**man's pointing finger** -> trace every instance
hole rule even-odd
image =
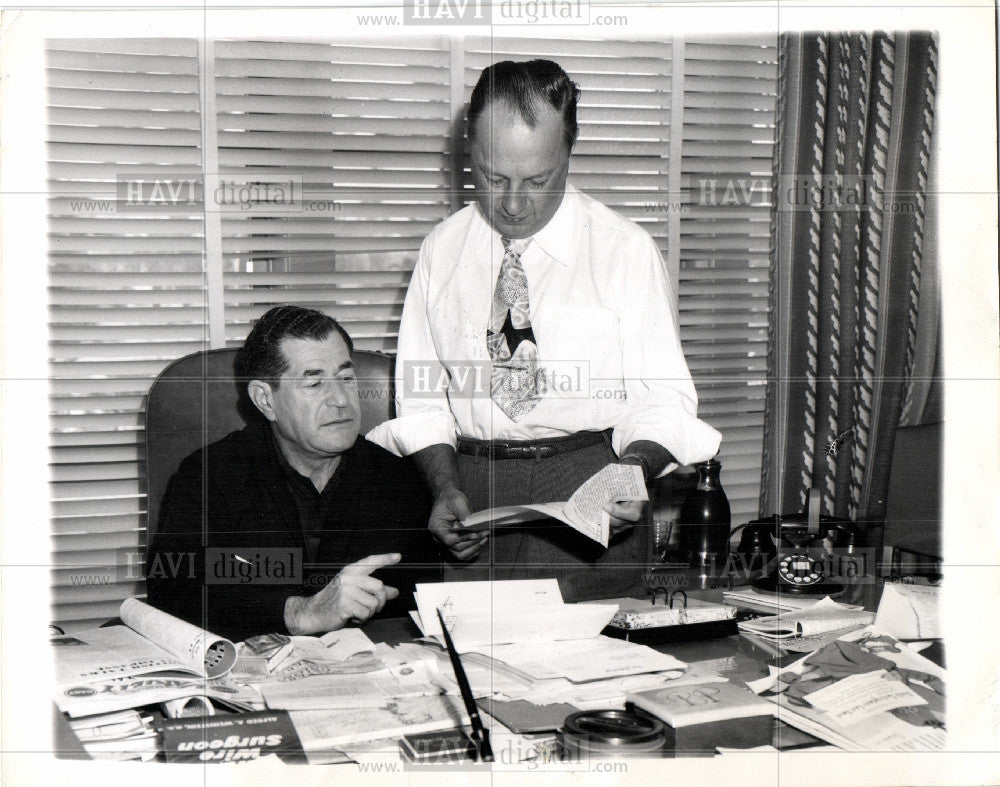
[[[341,570],[340,574],[361,576],[370,574],[377,569],[398,563],[401,559],[401,553],[389,553],[387,554],[378,554],[368,556],[354,563],[347,565]]]

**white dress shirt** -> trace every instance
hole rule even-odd
[[[527,440],[564,436],[582,431],[612,429],[613,448],[618,454],[634,440],[651,440],[665,447],[682,465],[705,460],[716,454],[722,435],[696,417],[697,395],[680,345],[675,298],[656,245],[642,228],[569,185],[559,208],[547,225],[535,234],[520,260],[527,277],[532,329],[537,343],[539,369],[546,392],[536,407],[514,422],[490,399],[490,362],[485,339],[493,293],[504,252],[500,238],[472,204],[440,223],[423,242],[404,303],[396,362],[396,404],[398,417],[374,428],[366,438],[398,455],[408,455],[434,444],[456,445],[457,436],[491,440]]]

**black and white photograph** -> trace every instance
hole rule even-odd
[[[330,7],[18,8],[0,15],[0,471],[2,475],[0,771],[12,786],[81,778],[109,784],[242,783],[649,783],[666,780],[748,785],[968,785],[1000,782],[996,638],[1000,630],[1000,305],[998,254],[996,10],[994,4],[635,3],[589,0],[361,0]]]

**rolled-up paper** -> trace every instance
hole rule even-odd
[[[196,672],[209,678],[218,678],[229,672],[236,660],[236,649],[233,643],[153,607],[137,599],[131,598],[123,601],[119,614],[123,623],[180,660],[188,667]]]
[[[215,715],[214,707],[207,697],[197,695],[168,701],[161,704],[166,716],[170,718],[182,718],[200,716],[210,716]]]

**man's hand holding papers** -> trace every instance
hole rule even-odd
[[[487,509],[468,516],[462,522],[466,529],[477,530],[514,525],[546,517],[559,520],[606,547],[610,539],[612,512],[618,519],[636,517],[636,507],[649,499],[641,469],[635,465],[608,464],[583,483],[566,502],[535,503]]]

